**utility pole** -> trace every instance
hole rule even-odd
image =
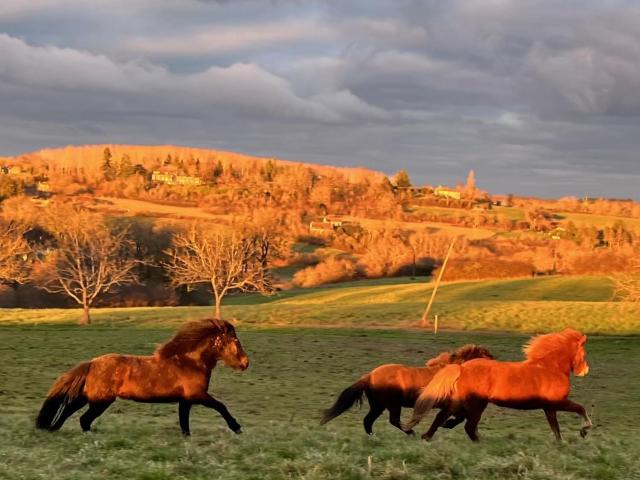
[[[450,245],[437,278],[436,282],[433,289],[432,294],[425,310],[422,316],[421,322],[421,326],[425,328],[428,322],[429,313],[436,295],[437,291],[445,270],[447,263],[456,241],[455,236]]]

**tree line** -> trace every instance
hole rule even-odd
[[[174,287],[194,288],[204,284],[212,294],[215,318],[222,318],[221,303],[227,295],[242,292],[272,293],[274,289],[269,266],[281,244],[278,234],[278,217],[272,217],[267,221],[258,218],[252,224],[222,225],[195,223],[170,235],[161,251],[152,251],[147,239],[135,234],[135,226],[85,209],[62,205],[57,205],[44,211],[38,220],[25,223],[13,220],[0,222],[0,283],[13,286],[29,283],[47,292],[67,297],[83,309],[78,323],[85,325],[91,322],[90,311],[97,301],[113,290],[140,283],[158,274]]]

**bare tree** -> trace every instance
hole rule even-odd
[[[273,291],[271,280],[263,261],[262,241],[259,235],[244,235],[238,232],[208,232],[194,225],[189,231],[175,236],[172,247],[166,251],[170,259],[165,265],[172,279],[172,283],[177,286],[185,285],[190,286],[201,283],[209,284],[214,298],[215,316],[220,320],[222,299],[229,293],[251,291],[269,294]]]
[[[27,262],[30,251],[30,247],[24,238],[26,228],[13,222],[2,222],[0,225],[0,283],[4,283],[21,284],[28,280],[28,267]]]
[[[631,303],[640,303],[640,260],[636,260],[629,272],[612,277],[614,282],[615,290],[616,295],[624,301]]]
[[[45,261],[42,269],[36,279],[40,282],[40,287],[49,292],[65,294],[82,306],[83,312],[78,324],[85,325],[91,323],[90,308],[98,297],[116,286],[139,282],[135,267],[141,262],[132,256],[132,245],[127,236],[127,229],[113,232],[105,226],[100,216],[82,211],[72,211],[65,220],[63,228],[57,228],[54,232],[58,247]]]

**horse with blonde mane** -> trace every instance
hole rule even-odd
[[[448,426],[447,418],[452,415],[459,415],[462,411],[466,416],[465,431],[471,440],[479,441],[477,426],[488,403],[503,407],[526,410],[543,409],[549,424],[557,440],[562,439],[556,413],[562,411],[577,413],[585,420],[579,433],[585,437],[592,424],[583,406],[568,399],[570,391],[570,374],[585,376],[589,370],[585,349],[586,336],[575,330],[568,328],[561,332],[535,336],[523,348],[526,360],[519,362],[505,362],[483,359],[477,359],[458,365],[449,365],[440,370],[417,398],[412,419],[402,425],[405,431],[411,431],[431,409],[437,407],[442,409],[436,416],[429,430],[421,437],[429,441],[440,426]]]
[[[389,420],[390,424],[402,430],[400,419],[402,407],[413,407],[422,387],[428,384],[439,370],[449,364],[458,364],[476,358],[482,358],[493,359],[491,354],[486,348],[470,344],[462,347],[452,352],[442,352],[436,357],[427,361],[424,367],[415,367],[399,364],[389,364],[381,365],[362,377],[342,392],[332,407],[324,411],[321,421],[321,425],[340,415],[353,406],[356,402],[361,403],[363,394],[366,394],[370,409],[363,422],[366,434],[372,434],[373,424],[385,410],[389,410]],[[450,423],[448,429],[465,420],[463,416],[457,419],[457,423]],[[412,430],[404,433],[413,434]]]
[[[241,428],[224,404],[207,393],[212,370],[220,360],[231,368],[245,370],[250,362],[236,335],[233,325],[225,321],[209,319],[186,324],[167,342],[159,346],[153,355],[145,356],[135,355],[107,354],[82,363],[60,376],[50,389],[36,420],[36,427],[52,431],[60,429],[68,417],[88,404],[90,408],[79,418],[82,431],[89,431],[94,420],[99,416],[118,398],[144,402],[179,403],[179,421],[183,435],[190,435],[189,416],[192,405],[203,405],[220,413],[232,431],[240,434]]]

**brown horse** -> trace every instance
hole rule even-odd
[[[159,346],[152,356],[107,354],[80,364],[58,378],[49,391],[36,420],[36,427],[53,431],[60,429],[68,417],[89,403],[89,408],[80,418],[80,424],[84,432],[90,430],[92,422],[106,410],[118,397],[142,402],[179,402],[179,422],[184,435],[190,435],[189,418],[191,406],[197,404],[212,408],[221,414],[230,429],[237,433],[241,433],[241,427],[223,403],[212,397],[208,392],[211,371],[220,360],[233,369],[245,370],[249,364],[249,360],[241,345],[231,324],[221,320],[203,320],[186,324],[167,342]]]
[[[488,403],[516,409],[543,409],[549,424],[557,439],[562,440],[556,414],[557,410],[578,413],[584,420],[580,433],[584,438],[592,424],[583,406],[569,400],[571,371],[578,376],[585,376],[589,370],[584,346],[588,337],[572,329],[567,328],[561,332],[535,336],[523,349],[527,360],[520,362],[504,362],[482,359],[473,360],[461,365],[449,365],[438,372],[430,383],[424,388],[416,402],[412,419],[402,426],[406,430],[411,430],[434,407],[442,408],[422,438],[430,440],[440,426],[444,425],[449,416],[463,411],[466,416],[465,432],[474,441],[479,441],[477,426]]]
[[[474,358],[494,358],[486,348],[475,345],[466,345],[453,352],[444,352],[427,362],[425,367],[414,367],[398,364],[387,364],[379,366],[347,388],[341,393],[333,406],[323,412],[321,425],[340,415],[350,408],[357,402],[362,403],[362,395],[366,394],[369,403],[370,409],[363,422],[366,434],[372,434],[373,424],[386,408],[389,412],[389,423],[401,430],[400,416],[402,407],[413,407],[421,389],[428,384],[437,372],[446,365],[452,363],[459,364]],[[454,422],[450,423],[450,427],[455,426]],[[463,422],[464,418],[457,422]]]

